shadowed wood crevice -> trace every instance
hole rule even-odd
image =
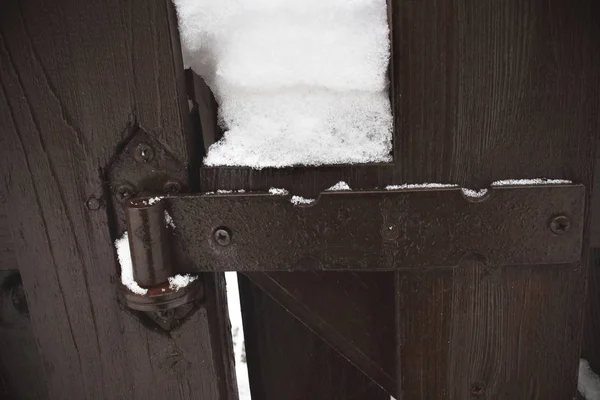
[[[393,280],[393,273],[369,272],[355,273],[333,272],[290,272],[264,273],[256,272],[244,274],[248,279],[332,347],[339,352],[365,374],[390,393],[394,393],[396,384],[395,371],[395,352],[390,350],[395,348],[395,329],[393,308],[384,305],[394,303],[394,293],[389,282]]]
[[[311,399],[316,400],[389,400],[390,396],[356,368],[276,303],[265,293],[240,274],[239,278],[245,337],[245,344],[252,395],[252,399],[269,400],[278,400],[282,399],[297,400]]]
[[[39,355],[34,334],[31,325],[27,303],[20,276],[16,270],[0,271],[0,350],[0,399],[12,399],[35,400],[47,398],[46,378]]]

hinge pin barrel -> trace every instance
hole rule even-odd
[[[169,252],[165,219],[164,203],[159,199],[144,200],[140,199],[130,202],[126,208],[134,280],[142,287],[153,287],[167,282],[169,277],[174,275]]]

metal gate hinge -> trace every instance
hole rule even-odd
[[[582,185],[547,185],[535,186],[492,187],[485,198],[474,200],[464,196],[460,188],[401,190],[325,192],[310,206],[293,205],[289,197],[259,193],[201,195],[179,195],[153,199],[141,198],[126,206],[131,229],[138,229],[151,235],[147,241],[162,249],[159,218],[140,219],[138,204],[143,203],[157,210],[167,210],[175,225],[175,237],[169,247],[187,271],[291,271],[314,270],[341,271],[388,271],[406,269],[456,266],[464,256],[475,254],[489,266],[562,264],[579,262],[581,258],[585,189]],[[145,260],[145,266],[136,266],[142,276],[152,270],[152,260]],[[132,242],[133,247],[142,245]]]
[[[134,293],[121,285],[120,298],[130,309],[143,312],[162,328],[166,330],[172,329],[190,312],[195,309],[197,301],[203,297],[203,284],[199,278],[185,287],[171,288],[168,279],[179,272],[184,272],[170,250],[169,239],[171,233],[166,231],[164,224],[164,210],[162,202],[152,206],[142,203],[130,202],[133,198],[151,193],[166,194],[183,193],[187,191],[187,177],[188,173],[186,164],[173,155],[158,141],[140,127],[135,125],[133,134],[114,156],[107,168],[107,180],[116,227],[119,235],[128,230],[134,278],[143,289],[147,289],[147,293],[142,295]]]

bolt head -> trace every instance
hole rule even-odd
[[[571,227],[571,221],[567,216],[563,215],[559,215],[551,219],[549,227],[552,232],[557,235],[561,235],[566,233],[570,231]]]
[[[230,244],[231,242],[231,235],[227,229],[225,228],[220,228],[216,229],[213,236],[215,241],[220,245],[222,246],[226,246]]]
[[[118,186],[115,191],[115,195],[118,201],[123,202],[128,199],[132,197],[135,193],[135,192],[134,188],[130,185],[126,184],[121,184],[123,185]]]
[[[101,206],[100,200],[93,196],[89,198],[86,203],[88,209],[91,210],[98,210]]]
[[[148,143],[142,142],[137,145],[134,151],[134,159],[138,162],[143,163],[147,163],[151,162],[154,158],[155,154],[154,150]]]
[[[181,192],[182,188],[182,183],[176,180],[169,180],[164,184],[163,189],[164,192],[170,194],[175,194]]]

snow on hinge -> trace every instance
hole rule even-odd
[[[225,132],[223,139],[211,146],[204,161],[209,166],[247,166],[256,168],[350,163],[387,162],[391,160],[392,119],[388,90],[387,72],[389,63],[390,47],[386,0],[305,0],[300,2],[285,0],[175,0],[185,65],[191,68],[207,82],[219,105],[219,119]]]
[[[115,240],[115,245],[117,252],[119,263],[121,267],[121,278],[122,284],[128,288],[132,292],[137,294],[144,295],[149,291],[141,287],[140,287],[133,277],[133,268],[131,256],[131,252],[128,237],[128,232],[125,232],[120,239]]]
[[[121,283],[125,286],[132,292],[141,295],[147,294],[148,289],[142,288],[135,280],[133,274],[133,268],[128,233],[126,230],[123,235],[114,242],[117,253],[118,259],[121,269]],[[193,276],[188,274],[178,274],[168,279],[170,289],[177,291],[185,287],[197,279],[197,276]],[[170,214],[165,210],[165,223],[167,227],[173,229],[176,227]],[[161,198],[157,197],[148,200],[148,204],[152,204]]]
[[[578,384],[578,390],[581,395],[587,400],[600,400],[600,378],[592,370],[587,360],[580,359],[579,369]]]

